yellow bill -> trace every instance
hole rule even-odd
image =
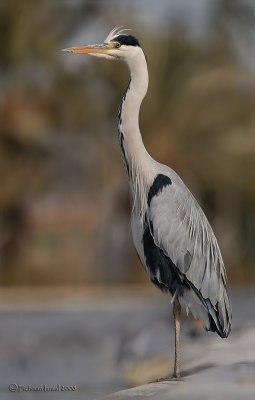
[[[112,47],[106,44],[101,44],[99,45],[94,45],[82,46],[67,48],[62,50],[62,51],[70,53],[83,54],[104,54]]]

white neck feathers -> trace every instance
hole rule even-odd
[[[119,137],[122,154],[129,181],[134,203],[134,207],[139,209],[143,213],[146,207],[148,187],[151,182],[151,165],[152,159],[147,152],[143,143],[139,127],[139,112],[142,101],[147,91],[148,85],[148,73],[146,60],[143,52],[140,47],[134,47],[133,56],[128,58],[127,63],[130,73],[130,82],[121,102],[119,112]]]

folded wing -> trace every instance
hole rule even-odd
[[[230,331],[231,317],[231,305],[226,290],[226,274],[224,265],[217,241],[210,225],[206,217],[197,202],[182,181],[177,184],[166,185],[151,198],[147,215],[148,220],[152,237],[155,244],[171,261],[174,265],[180,277],[190,289],[184,291],[181,301],[194,315],[199,318],[207,330],[216,330],[222,337],[226,337]],[[202,316],[207,312],[207,320]]]

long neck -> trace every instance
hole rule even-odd
[[[139,192],[144,191],[145,187],[148,183],[150,172],[149,164],[151,163],[151,159],[144,146],[139,127],[139,112],[142,101],[147,91],[148,85],[148,73],[146,60],[143,51],[139,48],[136,55],[128,62],[128,65],[130,73],[130,79],[129,84],[120,104],[118,117],[119,119],[119,139],[121,151],[131,190],[133,197]],[[141,192],[140,197],[143,195]]]

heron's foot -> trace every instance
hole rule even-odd
[[[154,383],[159,382],[165,382],[170,381],[174,382],[178,381],[182,381],[182,380],[181,376],[171,375],[169,376],[163,377],[155,380]]]

